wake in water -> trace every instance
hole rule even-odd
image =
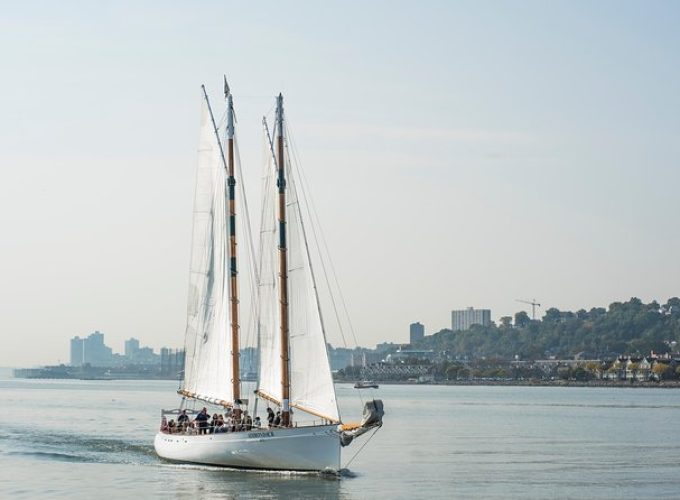
[[[123,464],[147,464],[159,462],[152,445],[109,437],[98,437],[82,434],[45,429],[21,427],[17,428],[5,427],[4,431],[0,436],[0,441],[4,444],[2,453],[17,456],[29,456],[40,459],[79,462]]]
[[[11,456],[32,458],[42,460],[84,463],[126,464],[139,465],[153,465],[180,470],[191,470],[211,472],[247,474],[258,474],[262,476],[282,477],[294,479],[315,477],[328,480],[357,477],[355,473],[347,469],[312,472],[267,470],[252,470],[197,464],[181,464],[166,462],[158,458],[152,444],[110,437],[98,437],[85,434],[24,427],[5,427],[0,435],[0,441],[3,445],[0,453]]]

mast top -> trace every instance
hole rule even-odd
[[[227,101],[227,139],[234,139],[234,118],[233,99],[225,74],[224,77],[224,94]]]
[[[224,79],[224,92],[225,98],[227,98],[231,95],[230,88],[227,81],[226,76],[227,75],[223,75]]]
[[[281,93],[277,97],[276,119],[278,130],[280,135],[283,135],[283,97]]]

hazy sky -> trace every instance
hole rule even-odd
[[[101,329],[116,352],[131,335],[152,346],[181,346],[184,337],[193,191],[202,82],[219,102],[222,74],[227,72],[235,95],[243,164],[255,192],[261,168],[261,115],[271,110],[275,93],[284,92],[286,106],[361,345],[407,340],[409,322],[422,321],[428,334],[450,325],[450,310],[470,306],[490,308],[494,319],[524,308],[514,299],[535,297],[546,307],[589,308],[636,296],[646,301],[680,295],[680,196],[680,4],[672,2],[477,2],[298,2],[281,7],[281,2],[25,2],[5,3],[0,21],[0,228],[0,313],[2,333],[0,367],[68,361],[68,338]]]

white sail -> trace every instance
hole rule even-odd
[[[304,231],[299,195],[299,187],[289,168],[288,211],[288,246],[290,341],[291,405],[333,421],[340,421],[333,381],[328,358],[326,342],[306,238]]]
[[[293,173],[286,161],[287,193],[287,221],[289,308],[290,400],[291,407],[334,421],[340,420],[328,358],[326,343],[301,216],[297,187]],[[280,284],[278,266],[278,254],[279,232],[278,228],[276,171],[270,162],[264,178],[260,249],[260,295],[259,300],[260,314],[260,365],[259,392],[278,402],[282,402],[280,331]]]
[[[193,233],[191,257],[186,335],[185,339],[186,357],[185,373],[182,389],[183,394],[210,401],[229,403],[233,400],[231,382],[231,341],[229,329],[230,322],[228,302],[228,221],[226,201],[226,174],[220,148],[218,144],[207,101],[203,100],[193,219]]]
[[[263,200],[260,226],[258,303],[259,311],[258,315],[259,345],[260,350],[259,377],[258,389],[279,403],[282,399],[282,386],[280,336],[278,265],[278,239],[276,203],[275,191],[276,187],[275,171],[272,164],[269,160],[265,166],[262,186]]]

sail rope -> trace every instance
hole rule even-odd
[[[249,206],[246,191],[238,142],[234,140],[235,146],[236,168],[239,180],[237,183],[242,202],[244,219],[241,225],[244,237],[247,243],[248,265],[245,266],[249,274],[250,310],[251,317],[249,318],[244,345],[250,345],[256,332],[256,320],[258,312],[257,287],[259,283],[259,274],[257,266]]]
[[[336,302],[336,292],[342,306],[345,320],[350,330],[355,347],[359,346],[357,337],[337,275],[326,238],[321,225],[316,205],[299,157],[293,133],[287,125],[287,134],[290,144],[290,150],[294,159],[293,163],[301,183],[301,189],[306,210],[310,219],[312,232],[327,288],[344,347],[348,349],[348,344]],[[363,396],[359,391],[359,398],[362,404],[366,403]],[[333,277],[333,284],[329,278],[329,274]],[[331,273],[326,267],[327,260]]]
[[[377,433],[381,426],[378,426],[374,431],[364,442],[361,447],[357,451],[344,466],[343,468],[347,469],[349,466],[353,461],[362,451],[365,447],[370,441]]]
[[[287,134],[291,145],[290,149],[292,153],[294,166],[302,184],[301,188],[306,210],[310,219],[312,232],[320,259],[329,293],[345,348],[349,346],[344,334],[344,330],[333,291],[336,290],[342,306],[345,317],[354,341],[355,346],[359,346],[355,332],[346,304],[329,249],[319,218],[318,212],[304,171],[301,166],[301,162],[295,142],[293,134],[288,125],[287,128]],[[335,288],[329,279],[329,273],[333,278]],[[326,260],[331,271],[330,274],[326,267]],[[325,255],[322,255],[322,250]]]

